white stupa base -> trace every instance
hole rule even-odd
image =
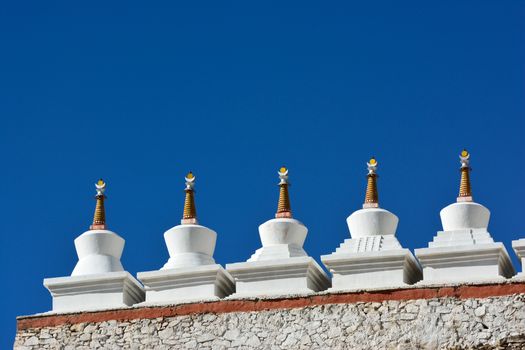
[[[264,247],[262,247],[256,250],[254,254],[247,260],[248,262],[259,261],[279,260],[294,257],[303,257],[307,256],[307,254],[302,247],[294,244],[278,244]]]
[[[522,268],[522,272],[519,273],[513,278],[518,279],[525,279],[525,273],[523,269],[525,265],[525,239],[521,239],[517,240],[513,240],[512,243],[512,247],[516,254],[520,260]]]
[[[344,240],[332,255],[337,254],[350,254],[368,252],[374,252],[392,250],[402,250],[403,248],[395,236],[391,234],[387,235],[380,235],[364,236],[357,238],[349,238]]]
[[[453,247],[471,245],[494,243],[494,242],[490,234],[486,228],[480,228],[476,229],[463,229],[447,231],[438,231],[436,236],[434,236],[433,241],[429,243],[429,248],[448,247]]]
[[[213,257],[217,235],[215,231],[201,225],[195,224],[182,224],[174,227],[165,232],[164,236],[166,244],[170,257],[162,269],[173,269],[195,267],[203,265],[211,265],[215,264]]]
[[[236,290],[235,297],[242,296],[262,296],[311,293],[321,291],[330,287],[330,280],[325,272],[313,258],[307,256],[305,257],[296,257],[274,260],[253,261],[228,264],[226,266],[227,271],[233,276],[236,282]]]
[[[259,233],[261,240],[262,246],[247,260],[248,262],[276,260],[285,259],[293,257],[305,257],[308,255],[302,247],[304,243],[308,230],[300,221],[292,218],[276,218],[267,221],[259,226]]]
[[[218,264],[207,265],[192,267],[159,270],[157,271],[141,272],[137,274],[138,278],[144,285],[146,293],[146,303],[165,303],[182,301],[223,298],[231,294],[235,291],[235,285],[232,276]]]
[[[479,203],[467,201],[453,203],[444,208],[440,212],[440,216],[444,232],[457,230],[480,229],[487,229],[490,217],[490,211],[485,207]]]
[[[161,269],[162,270],[182,268],[193,267],[205,265],[214,265],[215,261],[212,256],[202,253],[187,252],[189,253],[178,253],[171,257]]]
[[[132,275],[125,271],[120,271],[101,274],[96,274],[76,276],[52,278],[44,279],[44,286],[51,292],[53,305],[52,312],[84,311],[131,306],[144,300],[144,291],[141,285]]]
[[[389,235],[393,236],[395,234],[399,220],[397,216],[385,209],[376,207],[371,207],[358,210],[352,213],[347,219],[347,224],[351,234],[352,239],[356,239],[364,237],[381,235],[385,236]]]
[[[340,253],[338,252],[328,255],[321,256],[321,260],[333,275],[330,291],[363,289],[368,288],[385,288],[405,286],[416,283],[422,278],[422,274],[420,265],[409,250],[403,248],[390,250],[347,253]]]
[[[111,231],[103,229],[104,230],[90,230],[85,232],[75,239],[74,242],[79,259],[72,273],[72,276],[77,276],[93,274],[102,274],[110,272],[125,271],[120,260],[125,243],[124,239],[115,233]]]
[[[460,245],[452,246],[454,245],[416,249],[415,253],[423,269],[423,280],[420,284],[435,283],[443,283],[475,281],[503,279],[512,277],[515,273],[507,251],[502,243],[481,243],[479,244]]]

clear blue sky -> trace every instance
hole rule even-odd
[[[420,2],[302,2],[293,3],[213,2],[157,3],[131,2],[95,4],[5,1],[0,12],[0,151],[2,155],[1,245],[2,284],[0,326],[4,333],[0,349],[12,346],[16,316],[46,311],[51,308],[51,297],[42,285],[42,278],[70,275],[77,259],[72,241],[89,227],[94,207],[94,182],[101,176],[108,182],[106,207],[109,227],[127,240],[122,261],[130,273],[158,269],[168,260],[162,233],[179,222],[182,213],[184,176],[189,169],[197,175],[197,208],[201,223],[219,232],[215,258],[221,264],[246,260],[260,245],[257,226],[274,215],[278,193],[276,170],[283,164],[290,168],[292,211],[310,229],[304,248],[315,258],[331,252],[349,235],[344,219],[364,201],[366,161],[373,154],[379,161],[380,204],[400,217],[397,235],[404,247],[424,247],[440,227],[439,210],[456,199],[459,181],[458,153],[464,146],[472,152],[474,198],[493,212],[489,229],[495,239],[505,243],[516,264],[510,240],[525,237],[524,204],[525,26],[523,1],[443,1],[430,4]]]

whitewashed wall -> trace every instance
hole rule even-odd
[[[62,349],[66,350],[81,349],[232,349],[392,349],[466,349],[474,348],[491,349],[497,346],[507,349],[525,349],[525,293],[515,295],[474,299],[442,298],[411,300],[407,301],[361,302],[353,304],[335,304],[311,306],[297,309],[211,314],[197,314],[164,318],[131,320],[124,322],[110,321],[21,330],[16,335],[15,349]]]

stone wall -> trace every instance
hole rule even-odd
[[[525,349],[525,285],[521,285],[487,286],[475,290],[454,288],[416,289],[375,293],[371,292],[321,295],[273,300],[230,300],[174,306],[138,308],[78,314],[19,318],[15,349],[191,349],[328,349],[483,349],[502,348]]]

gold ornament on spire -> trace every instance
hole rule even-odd
[[[194,174],[190,171],[185,177],[186,183],[185,194],[186,192],[185,198],[183,216],[182,221],[181,219],[181,224],[196,224],[198,223],[197,219],[195,203],[194,198],[194,190],[195,178]]]
[[[379,206],[377,186],[377,179],[378,175],[376,173],[377,168],[378,164],[376,159],[373,156],[368,163],[367,161],[368,174],[367,175],[367,185],[365,199],[363,206],[363,208],[376,208]]]
[[[460,158],[461,166],[460,170],[461,174],[460,183],[459,195],[457,198],[457,202],[469,202],[473,201],[471,188],[470,177],[470,173],[471,167],[470,169],[469,163],[470,155],[468,151],[464,149],[460,154]]]
[[[280,180],[279,185],[280,189],[279,194],[279,198],[277,211],[275,215],[276,218],[292,218],[292,215],[288,190],[289,183],[288,182],[288,169],[285,167],[281,167],[278,172]]]
[[[100,178],[95,185],[97,193],[95,197],[96,199],[96,206],[92,225],[90,226],[90,230],[102,230],[106,229],[106,223],[105,212],[104,201],[106,197],[104,194],[106,187],[106,183]]]

